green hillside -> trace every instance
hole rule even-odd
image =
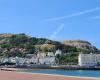
[[[25,34],[0,34],[0,56],[3,57],[7,57],[16,56],[25,57],[26,54],[35,54],[39,51],[40,52],[46,52],[50,51],[54,52],[58,49],[62,50],[62,52],[63,54],[68,53],[77,53],[81,52],[85,53],[94,52],[98,52],[98,49],[95,47],[88,47],[90,48],[83,46],[85,47],[79,47],[70,45],[66,45],[66,44],[60,42],[47,39],[43,38],[38,38],[29,36]],[[88,42],[87,42],[83,44],[87,44],[90,46],[93,46],[89,43],[89,45]]]

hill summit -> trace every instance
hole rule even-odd
[[[89,42],[84,40],[67,40],[63,42],[63,44],[76,47],[79,48],[87,50],[89,50],[93,51],[98,50],[96,47]]]

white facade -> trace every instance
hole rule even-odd
[[[9,60],[9,62],[14,63],[16,63],[16,58],[10,57]]]
[[[47,55],[49,57],[54,57],[55,56],[53,52],[48,52]]]
[[[38,58],[42,58],[46,57],[46,53],[38,53],[37,56]]]
[[[55,62],[55,57],[46,57],[44,58],[40,58],[39,61],[40,64],[54,64]]]
[[[30,60],[30,64],[32,61],[32,63],[37,64],[38,62],[38,58],[31,58]]]
[[[10,62],[9,58],[2,58],[1,61],[2,63],[9,62]]]
[[[11,62],[14,62],[15,60],[16,65],[23,65],[25,63],[25,59],[24,58],[14,57],[16,58],[11,58]]]
[[[62,51],[58,49],[57,51],[56,49],[55,55],[56,55],[60,54],[61,56],[62,52]]]
[[[96,66],[99,62],[100,64],[100,54],[79,54],[78,61],[79,66]]]

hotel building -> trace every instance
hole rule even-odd
[[[78,61],[79,66],[86,66],[87,67],[92,66],[96,66],[100,65],[100,54],[94,54],[90,53],[92,54],[79,54]]]

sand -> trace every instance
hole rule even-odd
[[[74,77],[76,78],[72,77],[68,77],[60,76],[56,76],[52,75],[54,76],[50,75],[36,74],[31,74],[18,72],[8,71],[0,71],[0,80],[92,80],[90,79],[82,78],[78,78]],[[92,79],[95,80],[97,79]]]

